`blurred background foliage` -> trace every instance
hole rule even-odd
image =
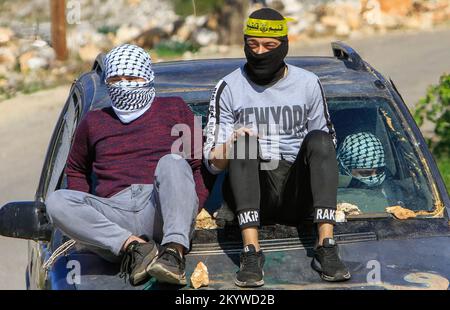
[[[443,74],[438,84],[430,86],[428,89],[425,97],[418,102],[414,113],[414,117],[419,126],[423,125],[425,121],[431,122],[435,125],[433,138],[427,139],[427,142],[435,157],[438,163],[439,168],[444,178],[448,191],[450,191],[450,114],[450,74]]]
[[[204,15],[209,14],[219,9],[224,4],[225,0],[171,0],[175,9],[175,13],[183,17],[186,17],[190,15]]]

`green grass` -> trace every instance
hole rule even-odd
[[[187,51],[196,52],[198,51],[198,47],[194,44],[189,42],[180,42],[169,40],[165,40],[156,45],[152,52],[154,52],[160,57],[169,58],[173,58],[178,57],[182,55]]]
[[[105,34],[111,33],[116,34],[118,29],[119,29],[119,26],[109,26],[103,25],[105,26],[101,26],[96,30],[100,33]]]
[[[442,158],[437,158],[437,161],[438,167],[446,185],[447,190],[450,194],[450,158],[446,157],[447,158],[440,157]]]
[[[174,6],[176,14],[185,17],[189,15],[204,15],[213,12],[217,8],[223,5],[224,0],[172,0],[172,3]]]

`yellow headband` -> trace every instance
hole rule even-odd
[[[246,25],[244,29],[244,34],[248,36],[261,37],[282,37],[288,35],[288,29],[287,22],[293,20],[290,18],[285,18],[282,20],[264,20],[260,19],[248,18]]]

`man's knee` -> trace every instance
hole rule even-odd
[[[160,158],[157,165],[156,169],[161,170],[165,172],[173,170],[176,171],[182,169],[190,169],[190,167],[186,160],[184,158],[177,154],[167,154]]]
[[[66,190],[62,189],[63,190],[58,190],[54,192],[50,193],[45,202],[46,208],[46,212],[50,221],[54,223],[54,219],[62,218],[64,217],[63,212],[65,208],[66,202],[65,204],[66,198]]]
[[[164,180],[166,181],[165,184],[170,184],[174,185],[182,184],[185,186],[190,185],[188,184],[194,185],[194,181],[192,168],[189,164],[184,158],[179,155],[175,154],[169,154],[160,158],[160,159],[155,170],[155,180],[156,184],[160,184]]]
[[[46,211],[49,216],[51,221],[53,218],[60,219],[70,218],[68,213],[71,206],[85,203],[84,201],[86,193],[81,192],[73,190],[64,189],[60,189],[53,192],[49,194],[45,201],[46,207]]]
[[[320,130],[313,130],[307,134],[303,142],[308,151],[308,153],[313,154],[316,156],[327,157],[331,156],[335,159],[335,150],[333,142],[331,138],[330,134]]]

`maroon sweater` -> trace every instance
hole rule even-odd
[[[170,154],[172,145],[180,136],[171,136],[172,127],[176,124],[186,124],[191,128],[191,158],[199,157],[201,153],[201,145],[197,147],[194,143],[194,115],[185,102],[179,97],[161,98],[156,97],[151,107],[139,118],[128,124],[123,124],[117,117],[111,107],[90,111],[80,123],[76,131],[74,141],[69,154],[66,170],[69,189],[85,192],[92,192],[90,176],[93,171],[97,175],[96,195],[103,197],[109,197],[133,184],[153,184],[155,169],[159,159],[166,154]],[[201,173],[201,159],[187,159],[193,171],[200,209],[203,205],[208,195]]]

